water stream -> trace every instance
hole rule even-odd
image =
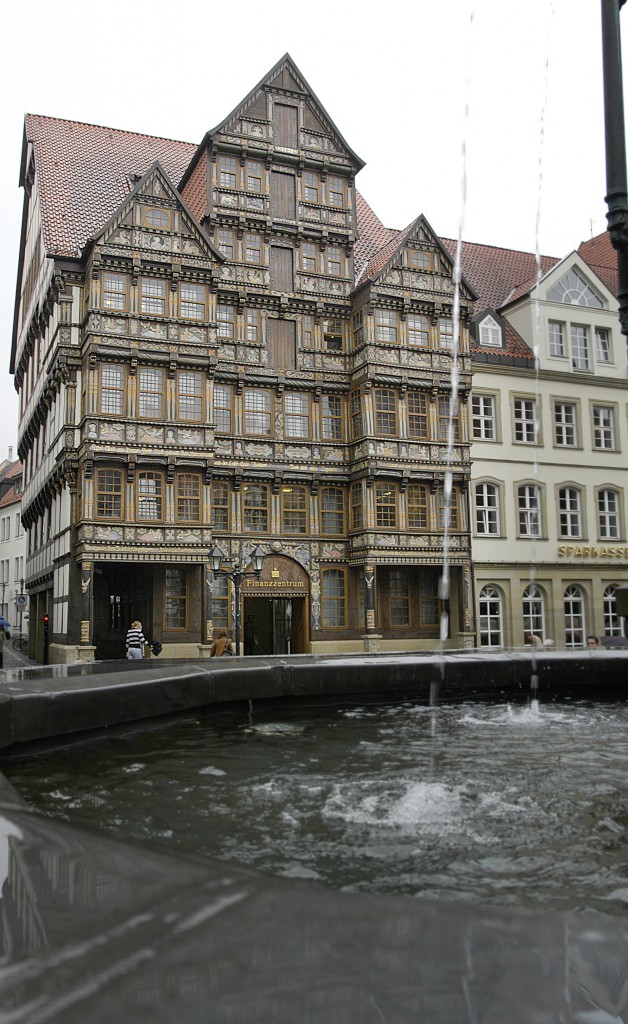
[[[124,729],[33,755],[5,756],[1,768],[25,799],[45,814],[187,852],[241,863],[270,874],[314,880],[339,889],[481,903],[567,909],[591,908],[622,915],[628,902],[628,707],[619,703],[593,705],[575,702],[543,706],[469,703],[431,707],[421,704],[272,708],[223,713],[210,712]]]

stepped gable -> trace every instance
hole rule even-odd
[[[535,253],[524,252],[476,243],[462,242],[461,259],[462,272],[465,279],[479,296],[475,304],[476,314],[487,308],[497,310],[507,302],[512,301],[513,297],[525,294],[533,287],[537,279],[537,262]],[[542,276],[559,261],[557,257],[540,256],[540,270]],[[441,243],[455,260],[457,240],[441,238]]]
[[[356,283],[373,275],[375,265],[380,264],[379,269],[384,266],[400,242],[404,232],[399,230],[386,228],[379,219],[361,194],[356,189],[356,208],[358,236],[354,249],[354,256]],[[373,260],[373,267],[368,265]]]
[[[138,177],[142,177],[153,163],[159,162],[172,182],[177,184],[197,149],[192,144],[83,123],[27,114],[25,120],[24,153],[20,184],[25,185],[28,142],[33,144],[36,172],[41,201],[43,240],[47,255],[74,258],[80,256],[88,240],[104,226],[128,195]]]
[[[617,297],[618,291],[618,266],[617,253],[612,244],[610,233],[606,231],[580,244],[577,251],[580,256],[595,273],[609,290]]]

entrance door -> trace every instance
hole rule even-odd
[[[305,653],[306,636],[305,629],[306,599],[301,597],[284,598],[246,597],[244,601],[244,653],[259,655]]]
[[[103,570],[95,574],[94,587],[94,626],[93,641],[96,647],[96,660],[125,658],[125,640],[127,631],[132,621],[139,619],[142,623],[146,637],[152,629],[152,569],[143,566],[120,563],[109,565],[105,563],[98,567]]]

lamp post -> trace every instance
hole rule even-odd
[[[252,550],[250,563],[252,568],[243,568],[238,560],[231,567],[223,567],[225,556],[221,549],[216,545],[209,552],[209,559],[214,575],[227,577],[232,581],[234,589],[235,612],[234,617],[234,629],[236,654],[240,654],[241,586],[243,578],[250,576],[260,577],[265,556],[263,549],[258,545]]]
[[[602,0],[602,37],[607,193],[605,200],[608,206],[607,223],[612,244],[618,255],[618,291],[619,311],[622,333],[628,336],[628,189],[626,161],[620,26],[620,9],[627,0]]]

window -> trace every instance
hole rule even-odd
[[[228,434],[232,433],[232,388],[220,385],[214,385],[214,420],[217,433],[221,433]]]
[[[15,537],[18,538],[23,535],[23,531],[20,512],[17,512],[15,518]]]
[[[266,485],[260,484],[248,484],[243,486],[243,528],[245,532],[264,533],[268,531],[268,489]]]
[[[522,599],[523,621],[523,625],[524,637],[530,634],[534,634],[545,640],[545,604],[543,591],[536,584],[531,584],[525,588]]]
[[[556,402],[554,406],[555,438],[555,443],[557,446],[576,447],[576,407],[573,403]]]
[[[211,526],[213,531],[220,532],[228,532],[230,528],[230,494],[228,482],[214,480],[211,484]]]
[[[162,473],[150,471],[140,471],[137,475],[136,495],[137,501],[137,519],[143,521],[160,521],[162,517]]]
[[[423,531],[427,531],[429,527],[429,497],[427,485],[421,484],[409,484],[406,490],[407,524],[409,530]]]
[[[167,566],[165,573],[164,614],[164,629],[186,629],[187,625],[187,574],[185,568]]]
[[[328,176],[328,205],[335,207],[345,207],[345,192],[343,179],[336,176]]]
[[[262,165],[259,161],[247,160],[246,164],[247,184],[247,191],[251,192],[260,193],[262,190],[262,173]]]
[[[314,335],[314,319],[310,316],[304,316],[302,319],[302,343],[304,348],[311,348],[313,343]]]
[[[579,587],[572,585],[567,587],[564,593],[565,646],[569,648],[583,647],[585,642],[585,630],[584,599],[583,594]]]
[[[536,420],[536,401],[532,399],[514,398],[515,441],[532,444],[536,442],[538,435],[538,426]]]
[[[171,211],[162,208],[142,207],[142,220],[145,226],[155,228],[166,229],[170,227],[170,217]]]
[[[428,347],[429,343],[429,324],[427,316],[420,314],[409,314],[407,318],[408,344],[414,346]]]
[[[341,276],[342,272],[342,267],[343,261],[340,247],[336,246],[327,246],[327,273],[333,276]]]
[[[304,486],[284,485],[281,493],[282,501],[282,513],[283,533],[293,535],[304,535],[307,531],[307,492]]]
[[[102,363],[100,373],[100,413],[107,415],[122,415],[124,411],[124,367],[118,364]]]
[[[595,327],[595,340],[596,358],[599,363],[609,363],[611,360],[610,335],[609,330]]]
[[[500,529],[499,491],[496,485],[488,483],[478,483],[475,488],[476,520],[476,530],[478,535],[499,535]]]
[[[166,285],[165,281],[146,277],[140,278],[140,310],[142,314],[157,315],[164,316],[166,311]]]
[[[225,576],[214,575],[211,605],[212,614],[212,618],[214,629],[220,628],[225,629],[229,629],[229,579]]]
[[[487,585],[482,588],[479,595],[479,612],[480,646],[485,647],[497,647],[502,646],[503,614],[501,593],[495,586]]]
[[[203,321],[207,319],[206,308],[206,291],[205,286],[188,282],[182,282],[180,286],[180,314],[182,318],[198,321]]]
[[[555,302],[601,308],[603,304],[600,299],[593,291],[576,270],[572,268],[553,287],[548,290],[547,295],[548,300]]]
[[[452,487],[449,493],[447,487],[439,487],[436,493],[436,501],[438,529],[442,531],[456,531],[460,528],[459,523],[459,500],[460,492],[458,488]]]
[[[363,510],[362,485],[359,481],[351,484],[350,493],[350,521],[352,530],[361,530],[363,527]]]
[[[323,395],[321,399],[322,433],[323,440],[343,440],[342,419],[342,404],[341,397],[337,395]]]
[[[385,342],[392,343],[397,341],[397,314],[395,310],[381,309],[376,309],[376,340],[380,342]]]
[[[549,320],[548,324],[549,346],[549,352],[550,356],[565,358],[566,353],[565,346],[564,323]]]
[[[178,419],[186,421],[200,421],[202,417],[202,376],[200,372],[192,371],[180,371],[177,377],[177,399]]]
[[[388,436],[395,436],[397,433],[397,404],[395,391],[391,389],[377,389],[375,392],[375,433],[379,435]]]
[[[4,542],[10,540],[11,533],[10,524],[10,516],[3,516],[0,522],[0,541]]]
[[[326,319],[323,323],[323,334],[325,350],[337,352],[342,351],[343,346],[342,329],[342,321],[339,319]]]
[[[536,485],[524,484],[517,488],[519,534],[520,538],[535,538],[541,536],[541,499],[540,490]]]
[[[178,522],[191,523],[197,523],[201,521],[201,480],[199,475],[194,473],[178,473],[176,479],[176,517]]]
[[[417,438],[425,440],[429,438],[428,399],[425,392],[408,391],[406,396],[408,423],[408,436],[412,438]]]
[[[590,370],[589,352],[588,329],[587,325],[572,324],[570,328],[571,335],[572,357],[572,365],[574,369],[583,370]]]
[[[95,504],[97,517],[107,519],[121,519],[123,510],[123,476],[121,470],[113,469],[97,469],[95,476]]]
[[[223,254],[227,260],[233,260],[235,251],[234,244],[234,235],[233,230],[220,228],[217,233],[217,245],[219,252]]]
[[[234,339],[235,335],[235,311],[233,306],[219,303],[217,306],[217,332],[218,338],[230,340]]]
[[[452,318],[442,317],[438,321],[439,337],[439,347],[444,349],[453,350],[454,334],[454,326]]]
[[[138,375],[138,389],[139,393],[138,408],[139,417],[163,419],[163,372],[159,369],[144,367],[140,367]]]
[[[413,249],[409,249],[408,252],[408,264],[412,267],[418,269],[431,269],[431,254],[425,251]]]
[[[451,440],[455,441],[459,441],[459,419],[455,406],[452,411],[452,397],[447,395],[438,397],[438,440],[447,443]],[[450,425],[451,427],[451,439],[450,436]]]
[[[226,188],[235,189],[237,186],[237,171],[236,158],[223,155],[219,157],[218,165],[219,173],[219,186]]]
[[[248,263],[260,264],[262,261],[262,246],[260,233],[255,232],[245,232],[245,261]]]
[[[594,447],[599,450],[615,450],[614,410],[611,407],[601,406],[593,406],[593,431]]]
[[[260,341],[260,312],[256,309],[246,309],[246,341],[255,343]]]
[[[118,311],[125,311],[128,307],[127,285],[128,279],[124,274],[105,272],[103,275],[103,281],[102,304],[103,308]]]
[[[321,533],[325,535],[338,536],[343,535],[345,528],[344,495],[342,488],[338,487],[322,487],[320,493],[320,511]]]
[[[364,343],[364,317],[363,310],[358,310],[353,316],[352,321],[352,325],[354,346],[358,347]]]
[[[321,615],[323,628],[344,628],[346,624],[346,573],[345,569],[325,568],[321,570]]]
[[[472,396],[472,426],[473,438],[476,440],[496,440],[496,408],[494,396],[478,394]]]
[[[270,436],[272,432],[271,415],[271,394],[266,391],[246,391],[244,395],[244,428],[246,434],[254,434],[266,436]]]
[[[375,487],[376,525],[378,529],[395,529],[397,525],[397,492],[395,484],[384,482],[378,482]]]
[[[309,273],[317,273],[317,252],[315,243],[303,242],[301,249],[301,261],[302,269]]]
[[[352,439],[355,440],[359,438],[363,435],[362,404],[360,391],[354,391],[351,395],[351,425]]]
[[[389,611],[391,628],[409,626],[410,621],[409,583],[407,573],[404,569],[391,569],[389,575]]]
[[[480,335],[479,342],[482,347],[501,347],[502,343],[501,329],[497,321],[491,316],[487,316],[482,321],[480,325]]]
[[[604,628],[605,635],[610,636],[614,635],[619,636],[623,636],[622,622],[617,613],[615,592],[618,586],[614,585],[610,585],[604,589],[603,600]]]
[[[319,180],[317,174],[310,172],[305,172],[303,175],[303,180],[304,198],[306,202],[317,203],[319,202]]]
[[[601,489],[598,493],[597,497],[598,513],[598,527],[600,539],[609,540],[615,540],[620,538],[620,515],[619,496],[616,490],[610,489]]]
[[[284,398],[285,426],[285,437],[307,439],[310,435],[310,409],[309,396],[305,394],[292,392],[286,392]]]
[[[581,500],[580,493],[576,488],[570,487],[566,487],[559,490],[559,528],[560,536],[566,538],[580,538],[582,534],[581,511]]]

